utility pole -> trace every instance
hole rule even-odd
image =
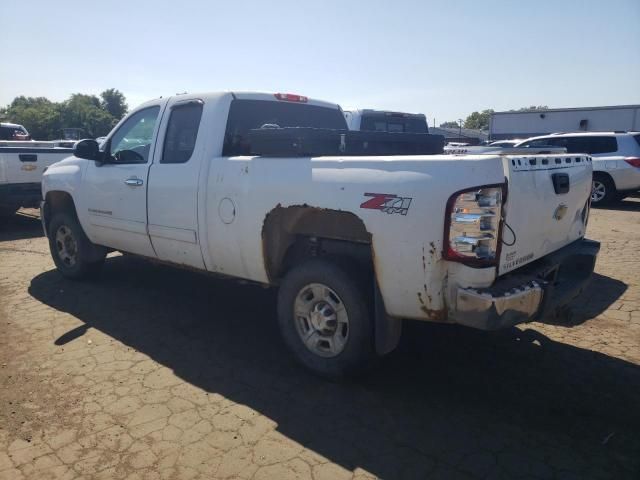
[[[463,119],[462,121],[462,119],[458,119],[459,125],[459,137],[462,138],[461,132],[462,126]]]

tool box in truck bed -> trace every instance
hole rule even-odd
[[[252,155],[288,156],[312,156],[399,155],[427,155],[443,153],[444,143],[444,137],[440,135],[339,130],[291,127],[285,128],[269,128],[253,129],[248,132],[247,138]]]

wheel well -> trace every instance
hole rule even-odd
[[[372,264],[371,235],[366,229],[361,219],[352,213],[306,206],[278,207],[268,213],[263,224],[262,237],[265,266],[270,281],[276,281],[284,275],[288,269],[303,259],[314,256],[327,255],[338,257],[346,257],[370,268]]]
[[[46,194],[44,212],[44,225],[48,232],[50,221],[54,214],[61,211],[67,211],[72,213],[77,219],[77,213],[73,199],[69,193],[61,191],[51,191]]]
[[[615,184],[612,177],[609,173],[601,171],[595,171],[593,172],[593,176],[594,178],[598,177],[606,179],[613,183],[615,187]]]

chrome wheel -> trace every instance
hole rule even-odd
[[[606,191],[606,187],[604,183],[598,180],[593,180],[592,184],[591,201],[595,203],[602,201],[605,197],[607,192]]]
[[[55,241],[58,257],[67,266],[72,267],[76,264],[78,251],[76,240],[70,228],[65,225],[61,225],[56,232]]]
[[[307,285],[300,290],[294,301],[294,319],[297,332],[305,346],[313,353],[322,357],[335,357],[343,351],[347,342],[349,334],[349,322],[346,309],[341,299],[331,288],[319,283],[313,283]]]

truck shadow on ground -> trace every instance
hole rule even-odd
[[[621,201],[611,203],[611,204],[594,207],[600,210],[630,211],[631,212],[640,212],[640,195],[635,194],[635,195]]]
[[[41,237],[44,235],[42,226],[40,219],[35,210],[21,211],[17,213],[4,217],[0,217],[0,242]]]
[[[542,319],[540,323],[570,327],[577,326],[595,317],[605,311],[616,299],[620,298],[627,289],[627,285],[621,281],[595,273],[592,276],[591,281],[583,292],[578,298],[574,300],[568,308],[561,311],[554,317]]]
[[[335,384],[320,380],[298,367],[285,349],[277,330],[274,292],[254,286],[243,286],[153,264],[131,257],[109,258],[101,278],[93,283],[71,283],[52,270],[34,277],[28,290],[33,297],[54,308],[71,314],[86,324],[57,339],[59,345],[71,342],[92,327],[143,353],[172,370],[186,382],[244,404],[276,422],[280,433],[347,469],[362,468],[382,478],[424,478],[432,474],[439,478],[512,478],[516,476],[544,478],[574,474],[571,478],[631,478],[640,466],[640,413],[640,368],[634,364],[599,353],[556,342],[534,330],[513,329],[491,334],[457,327],[417,323],[407,323],[400,348],[367,377],[349,384]],[[606,288],[609,305],[619,290]],[[606,285],[611,279],[599,276],[594,282]]]

